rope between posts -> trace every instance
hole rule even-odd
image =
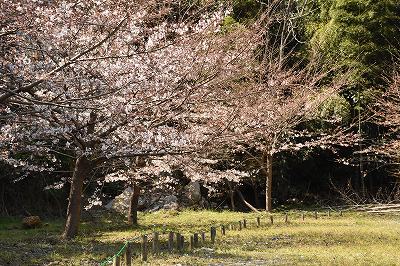
[[[101,262],[100,263],[99,265],[102,266],[104,266],[110,263],[116,258],[121,256],[125,250],[128,244],[133,242],[134,240],[139,239],[140,239],[140,236],[139,236],[126,241],[125,242],[119,250],[119,251],[114,254],[114,255],[107,258]]]
[[[108,264],[113,262],[114,258],[119,257],[122,255],[126,248],[128,244],[128,243],[132,243],[133,241],[141,238],[141,236],[137,236],[139,237],[136,237],[126,241],[125,242],[121,247],[118,252],[117,252],[112,256],[109,257],[105,259],[99,263],[99,266],[104,266]],[[154,232],[158,232],[160,236],[161,235],[166,235],[167,233],[163,231],[151,231]],[[151,240],[153,238],[151,237],[147,240]],[[149,235],[149,233],[145,234],[142,235]]]

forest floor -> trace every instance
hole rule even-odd
[[[151,230],[155,226],[161,230],[163,223],[170,230],[182,232],[186,241],[190,233],[203,231],[207,232],[207,240],[205,246],[178,254],[163,253],[157,257],[149,256],[147,265],[400,265],[400,216],[390,215],[376,215],[344,212],[342,217],[334,211],[329,218],[325,212],[315,219],[312,212],[307,213],[303,222],[300,211],[288,211],[288,223],[285,223],[284,213],[273,213],[275,224],[271,225],[269,215],[262,218],[260,228],[256,227],[256,214],[228,212],[198,211],[163,211],[139,215],[140,226],[132,229],[127,226],[121,216],[109,214],[82,223],[79,237],[72,241],[64,241],[59,239],[64,221],[59,220],[45,221],[46,225],[41,228],[26,230],[20,228],[20,218],[0,218],[0,265],[96,265],[107,257],[115,254],[124,242]],[[233,223],[238,227],[238,221],[247,218],[247,228],[242,230],[227,230],[223,237],[218,229],[215,245],[209,242],[209,231],[210,225]],[[133,265],[140,264],[139,256]],[[166,241],[166,237],[162,236],[160,241]]]

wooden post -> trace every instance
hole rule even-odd
[[[181,234],[180,233],[176,233],[176,247],[179,252],[180,249]]]
[[[273,225],[274,221],[272,214],[270,217],[271,225]]]
[[[148,250],[147,249],[147,235],[143,235],[142,240],[142,245],[141,249],[142,255],[141,253],[142,257],[142,261],[147,261]]]
[[[190,235],[190,244],[189,248],[192,252],[193,251],[195,247],[194,242],[194,236],[192,235]]]
[[[314,211],[314,216],[316,220],[318,217],[317,211]]]
[[[159,233],[157,232],[153,232],[152,250],[152,253],[155,255],[157,255],[159,251]]]
[[[331,215],[331,212],[332,211],[328,210],[328,217],[332,216]]]
[[[304,222],[305,218],[305,215],[303,211],[302,215],[302,219]]]
[[[132,264],[132,247],[131,243],[128,242],[126,247],[125,254],[125,265],[127,266],[131,266]]]
[[[194,233],[193,237],[194,247],[198,247],[199,245],[198,246],[199,240],[199,238],[198,233]]]
[[[215,227],[211,227],[210,232],[211,239],[211,243],[215,244],[213,243],[215,243],[216,233],[216,229]]]
[[[168,241],[168,251],[171,253],[173,251],[174,241],[174,232],[170,231],[172,232],[169,232]]]
[[[242,228],[242,221],[237,222],[239,223],[239,227],[238,230],[240,231]]]
[[[213,226],[214,238],[214,243],[216,238],[217,233],[217,229],[214,227]]]
[[[185,244],[184,237],[182,234],[180,237],[180,251],[183,251],[184,249]]]
[[[257,217],[256,219],[257,223],[257,227],[260,227],[261,223],[260,217]]]
[[[243,219],[243,228],[247,228],[247,224],[246,219]]]
[[[225,235],[225,226],[223,225],[221,225],[221,234],[224,235]]]
[[[285,223],[288,223],[288,215],[289,214],[285,213]]]
[[[113,266],[120,266],[120,257],[114,257],[113,262]]]
[[[203,232],[205,231],[201,232],[202,243],[204,246],[205,242],[205,232]]]

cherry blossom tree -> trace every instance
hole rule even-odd
[[[285,30],[277,42],[269,26],[283,18],[274,14],[274,8],[268,9],[257,22],[244,26],[239,24],[229,28],[221,28],[222,20],[230,10],[229,5],[204,4],[197,6],[180,1],[92,1],[80,2],[3,1],[0,13],[5,19],[1,27],[1,65],[0,98],[1,126],[0,147],[2,159],[18,168],[31,171],[51,171],[63,157],[71,160],[72,176],[66,179],[71,184],[64,237],[71,238],[77,235],[80,217],[83,185],[91,180],[110,182],[121,180],[129,182],[135,192],[131,203],[130,222],[135,223],[134,209],[139,194],[136,177],[168,171],[172,165],[179,166],[191,180],[202,180],[212,190],[219,183],[237,184],[250,175],[235,168],[221,169],[214,166],[215,161],[232,151],[246,153],[249,146],[261,151],[260,165],[267,177],[266,209],[271,211],[272,171],[272,155],[280,150],[301,148],[293,144],[288,136],[306,134],[293,130],[301,123],[313,115],[318,106],[342,84],[335,82],[321,85],[328,72],[312,62],[295,66],[284,61],[284,53],[289,42],[296,38],[291,31]],[[138,163],[138,158],[163,157],[144,165]]]
[[[294,63],[290,60],[296,49],[292,42],[299,42],[295,33],[296,21],[292,13],[293,3],[286,3],[282,1],[273,1],[272,5],[267,6],[256,23],[261,30],[262,41],[254,52],[252,69],[231,85],[231,94],[223,104],[207,107],[217,114],[224,129],[217,135],[212,144],[219,148],[215,150],[223,159],[228,154],[240,152],[249,154],[248,149],[258,150],[261,157],[255,158],[266,177],[266,211],[272,211],[272,175],[273,155],[278,152],[291,149],[296,150],[324,143],[328,144],[344,136],[339,129],[335,137],[319,136],[308,137],[312,133],[305,131],[299,131],[297,127],[306,121],[314,119],[323,103],[331,97],[337,94],[346,81],[346,73],[339,79],[332,80],[327,78],[333,69],[326,69],[324,64],[317,55],[311,55],[310,61]],[[299,10],[297,18],[301,18],[307,10]],[[306,143],[296,143],[295,139],[306,138]]]
[[[386,133],[381,140],[379,140],[376,144],[369,147],[362,152],[369,154],[375,157],[377,156],[382,156],[388,159],[389,164],[396,166],[399,162],[400,155],[399,154],[400,140],[399,142],[400,126],[400,74],[396,72],[393,76],[392,83],[383,94],[377,100],[376,104],[372,110],[374,114],[374,120],[385,129]],[[399,175],[398,167],[394,167],[397,169],[396,174]]]
[[[305,148],[320,145],[328,145],[335,141],[341,139],[342,145],[347,144],[343,132],[339,131],[331,136],[317,136],[309,137],[307,143],[296,143],[293,139],[309,136],[309,132],[298,132],[295,127],[312,118],[318,113],[318,109],[327,99],[336,94],[343,85],[345,80],[324,81],[331,70],[325,70],[317,59],[301,66],[292,66],[285,62],[282,54],[285,47],[292,39],[282,37],[283,42],[276,42],[266,37],[271,35],[269,25],[274,23],[282,17],[269,15],[276,9],[270,8],[253,26],[255,30],[251,56],[247,54],[247,62],[245,71],[236,74],[233,79],[224,81],[224,90],[218,90],[209,98],[201,100],[202,104],[197,104],[191,115],[196,118],[196,123],[192,123],[190,127],[193,132],[201,132],[209,137],[203,142],[200,150],[190,154],[189,160],[181,157],[180,161],[186,163],[182,167],[183,171],[192,179],[202,180],[209,184],[216,184],[220,182],[225,182],[231,186],[231,199],[236,185],[244,178],[248,178],[248,173],[243,173],[234,167],[230,169],[218,170],[209,163],[203,163],[211,158],[216,159],[226,158],[227,153],[237,152],[248,153],[249,147],[260,151],[261,157],[256,159],[266,176],[266,209],[271,211],[272,173],[272,162],[273,154],[284,150]],[[197,134],[196,139],[203,139]]]
[[[0,100],[3,118],[1,146],[6,162],[28,170],[53,170],[47,165],[33,164],[29,157],[24,160],[13,158],[16,153],[50,157],[56,165],[59,156],[69,157],[74,161],[64,238],[72,238],[77,234],[80,217],[83,184],[93,176],[94,170],[103,167],[112,161],[120,160],[129,168],[132,164],[131,159],[143,156],[159,156],[185,153],[198,149],[219,131],[211,128],[204,132],[206,122],[198,122],[219,114],[201,113],[205,105],[210,105],[225,87],[227,81],[247,70],[242,61],[254,47],[250,33],[242,29],[240,35],[220,32],[221,20],[228,9],[223,6],[208,5],[200,7],[186,6],[178,1],[115,2],[111,1],[57,2],[5,1],[1,13],[6,18],[1,35],[3,45],[14,48],[6,51],[1,63],[4,74],[2,78]]]

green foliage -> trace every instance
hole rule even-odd
[[[343,96],[339,94],[333,94],[323,102],[321,104],[318,109],[315,113],[313,117],[307,120],[303,125],[307,129],[314,132],[323,132],[327,133],[338,126],[338,125],[343,126],[349,125],[353,117],[353,108],[347,99]],[[310,152],[309,150],[304,152]]]
[[[380,94],[381,96],[382,92],[381,91],[373,88],[369,88],[362,91],[354,98],[354,102],[356,103],[355,110],[363,112],[369,104],[375,101]]]
[[[260,1],[252,0],[235,0],[234,3],[232,16],[234,20],[241,22],[246,22],[244,21],[255,19],[260,10],[262,6]]]
[[[222,32],[228,32],[240,25],[239,24],[232,16],[226,16],[223,21],[222,27],[221,28]]]
[[[346,124],[350,122],[351,118],[351,107],[349,103],[344,97],[339,95],[336,95],[328,99],[320,106],[319,111],[319,118],[322,120],[333,120],[341,122],[342,124]]]
[[[352,89],[351,95],[357,95],[357,91],[373,87],[378,87],[385,84],[383,77],[384,72],[390,67],[392,63],[393,55],[397,54],[400,47],[400,42],[397,37],[400,36],[400,4],[395,0],[383,0],[379,1],[371,0],[332,0],[328,1],[318,1],[318,6],[319,16],[314,16],[308,25],[307,29],[312,38],[310,42],[311,48],[316,51],[321,52],[329,59],[345,69],[351,69],[355,70],[352,78],[356,85]]]

